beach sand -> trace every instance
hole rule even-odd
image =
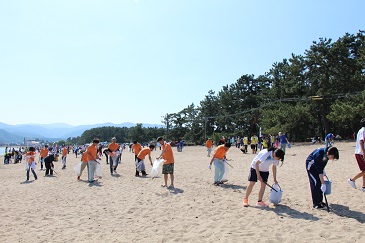
[[[254,155],[242,153],[239,149],[232,147],[227,155],[230,163],[234,168],[230,169],[229,180],[224,186],[213,186],[214,165],[211,172],[208,168],[209,160],[205,147],[201,146],[185,147],[181,153],[173,148],[175,159],[175,190],[162,189],[163,178],[135,178],[134,156],[130,151],[124,151],[122,162],[117,169],[119,176],[111,176],[103,156],[103,178],[92,184],[87,183],[87,171],[78,182],[73,167],[81,160],[71,153],[67,156],[67,169],[61,170],[61,162],[55,162],[55,169],[58,175],[46,178],[38,163],[36,171],[39,177],[36,181],[30,175],[30,182],[25,182],[26,176],[25,163],[4,165],[1,157],[0,174],[1,185],[0,210],[1,219],[0,236],[1,242],[310,242],[365,242],[365,192],[350,187],[346,180],[359,172],[358,166],[354,158],[355,142],[338,142],[334,144],[340,151],[340,160],[327,163],[326,172],[332,182],[332,192],[327,198],[332,209],[330,213],[325,210],[312,208],[309,184],[305,168],[305,158],[316,148],[325,144],[295,144],[291,149],[287,149],[284,165],[278,168],[278,180],[283,191],[282,204],[264,209],[255,207],[259,187],[257,183],[249,199],[250,207],[243,207],[242,202],[248,182],[249,167]],[[268,203],[269,188],[267,188],[263,200]],[[157,150],[152,152],[152,159],[161,153]],[[146,162],[147,172],[151,169],[150,162]],[[272,174],[269,176],[269,184],[273,182]],[[361,189],[361,179],[356,182]]]

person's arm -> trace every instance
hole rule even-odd
[[[261,182],[263,182],[263,180],[260,174],[259,168],[259,164],[261,164],[261,162],[262,161],[258,160],[255,165],[256,175],[257,173],[257,179]]]
[[[214,153],[211,159],[210,164],[211,165],[212,164],[214,159],[215,159],[216,154]]]
[[[278,184],[276,175],[277,173],[277,167],[278,166],[274,165],[272,167],[273,176],[275,185],[276,184]]]
[[[162,157],[166,152],[167,148],[165,148],[161,153],[159,157],[157,157],[157,159],[161,159]]]
[[[359,141],[361,149],[363,155],[363,159],[365,162],[365,151],[364,144],[364,140],[360,140],[360,143]]]

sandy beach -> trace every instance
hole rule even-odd
[[[340,151],[340,159],[327,164],[326,171],[332,183],[332,194],[327,196],[331,209],[330,213],[322,209],[313,209],[310,194],[309,184],[305,168],[305,158],[316,148],[325,144],[294,144],[287,152],[283,166],[278,168],[278,180],[284,192],[281,204],[264,209],[255,207],[259,185],[255,186],[249,200],[251,206],[246,208],[241,205],[246,190],[248,173],[253,154],[243,154],[239,149],[232,147],[227,155],[230,163],[234,168],[229,171],[228,182],[221,186],[213,186],[213,172],[208,169],[209,160],[205,147],[201,146],[185,147],[181,153],[173,148],[175,159],[175,189],[171,190],[161,187],[163,178],[135,178],[134,156],[130,151],[124,151],[122,161],[117,170],[118,176],[111,176],[103,156],[103,177],[92,184],[87,183],[87,171],[78,182],[73,167],[81,160],[71,153],[67,156],[67,169],[61,170],[61,162],[55,162],[55,171],[59,174],[53,177],[45,177],[38,164],[36,170],[39,177],[35,182],[32,174],[30,182],[26,182],[25,163],[4,165],[1,155],[0,173],[1,183],[0,211],[1,219],[0,236],[1,242],[310,242],[364,242],[365,204],[365,192],[348,186],[347,179],[359,172],[358,166],[354,158],[355,141],[351,142],[338,142],[334,144]],[[268,204],[269,188],[266,188],[264,199]],[[161,153],[157,150],[152,152],[152,159]],[[357,180],[357,186],[361,189],[361,180]],[[146,166],[149,172],[151,167],[147,161]],[[272,175],[269,176],[269,185],[273,180]]]

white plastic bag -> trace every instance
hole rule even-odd
[[[81,168],[82,164],[83,163],[85,162],[79,162],[75,167],[74,165],[74,169],[78,177],[79,175],[80,177],[81,172]]]
[[[96,162],[95,169],[95,176],[96,176],[100,178],[102,177],[102,168],[100,163]]]
[[[162,164],[163,166],[163,163],[167,160],[161,159],[155,159],[155,160],[151,169],[150,175],[152,178],[157,177],[160,173],[161,175]]]
[[[222,182],[226,182],[228,181],[228,177],[230,173],[230,169],[226,161],[224,161],[224,167],[225,171],[221,180]]]
[[[274,184],[272,187],[276,190],[271,189],[269,199],[270,202],[276,205],[280,203],[282,198],[282,195],[283,191],[282,191],[280,186],[278,185],[280,184]]]

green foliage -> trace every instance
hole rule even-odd
[[[221,135],[230,136],[249,136],[254,133],[258,134],[258,126],[262,127],[264,134],[275,134],[280,131],[285,132],[289,135],[291,141],[304,141],[308,138],[317,135],[323,137],[330,132],[338,134],[345,138],[354,131],[358,129],[358,122],[363,115],[364,107],[365,74],[365,40],[364,31],[360,31],[355,35],[346,34],[334,42],[330,39],[320,38],[318,42],[314,41],[308,50],[302,55],[292,54],[290,58],[273,64],[272,68],[266,73],[256,78],[252,75],[243,75],[233,84],[224,86],[216,95],[211,89],[196,109],[189,107],[177,113],[169,114],[171,126],[170,132],[173,138],[177,140],[183,138],[200,143],[210,136],[217,140]],[[201,134],[204,128],[204,136]]]

